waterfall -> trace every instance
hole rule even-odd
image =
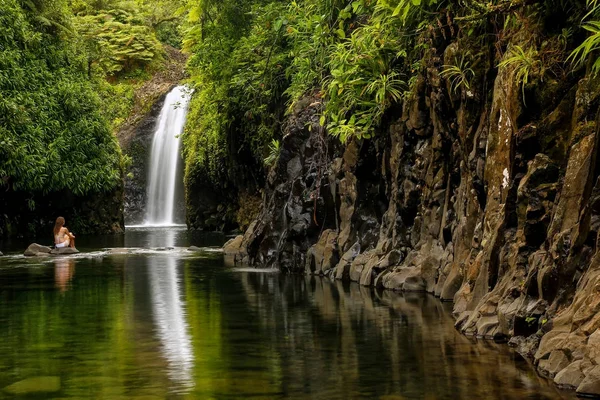
[[[148,179],[146,225],[159,226],[173,225],[175,222],[173,217],[175,200],[177,168],[180,157],[180,138],[185,122],[189,102],[191,95],[191,90],[183,86],[178,86],[167,95],[162,109],[160,113],[152,144]]]

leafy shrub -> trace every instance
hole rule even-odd
[[[143,24],[141,20],[122,9],[114,9],[96,14],[79,16],[74,19],[74,24],[77,31],[85,40],[88,50],[92,57],[90,64],[97,64],[105,75],[115,75],[148,65],[162,56],[162,48],[151,29]]]
[[[0,180],[1,184],[15,190],[47,193],[51,191],[70,189],[76,194],[109,190],[120,182],[121,157],[118,145],[101,113],[100,101],[95,86],[88,78],[86,56],[77,45],[76,38],[70,32],[68,10],[64,1],[56,1],[42,4],[51,4],[51,8],[37,7],[22,7],[17,0],[5,0],[1,6],[0,19],[0,48],[4,49],[0,54]],[[58,21],[58,24],[39,24],[40,13],[48,20]]]

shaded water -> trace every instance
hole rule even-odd
[[[454,330],[448,307],[430,296],[372,292],[366,288],[311,278],[282,275],[272,271],[224,267],[221,254],[211,249],[199,254],[180,248],[169,250],[140,249],[99,251],[109,240],[103,239],[93,253],[77,257],[46,260],[27,260],[18,256],[0,257],[0,370],[0,396],[10,397],[16,386],[25,391],[46,386],[39,398],[213,398],[218,399],[251,398],[345,399],[354,398],[409,399],[538,399],[572,398],[539,377],[506,346],[465,338]],[[184,230],[168,229],[159,231],[139,230],[127,233],[122,240],[125,247],[150,247],[218,244],[219,239],[188,236]]]

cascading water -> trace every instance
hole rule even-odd
[[[176,187],[177,168],[180,157],[180,138],[185,122],[189,102],[192,91],[184,86],[177,86],[166,97],[164,105],[160,113],[152,144],[149,173],[147,196],[147,208],[145,224],[153,226],[166,226],[174,224],[174,210]]]

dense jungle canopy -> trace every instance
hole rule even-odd
[[[3,0],[0,4],[0,183],[2,190],[23,193],[32,211],[39,195],[66,190],[79,195],[107,192],[119,186],[129,161],[121,154],[115,135],[132,112],[136,89],[164,66],[166,46],[176,47],[187,55],[188,84],[195,89],[184,137],[185,176],[188,193],[200,181],[221,190],[226,198],[235,187],[235,200],[262,187],[268,167],[277,159],[284,118],[304,101],[325,100],[320,122],[326,132],[346,142],[351,138],[370,139],[385,120],[417,86],[417,74],[425,67],[420,61],[434,47],[436,38],[453,37],[459,45],[453,63],[441,66],[440,79],[445,79],[452,97],[486,97],[471,89],[500,70],[509,70],[522,91],[523,105],[535,113],[536,100],[528,98],[537,87],[600,69],[600,0],[497,0],[489,1],[467,0],[308,0],[286,1],[248,0],[130,0]],[[248,223],[238,216],[241,226]]]

